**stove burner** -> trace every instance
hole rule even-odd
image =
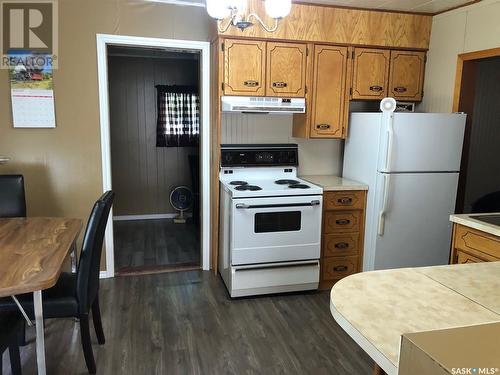
[[[289,188],[298,189],[308,189],[311,187],[309,186],[304,184],[299,183],[295,184],[289,185]]]
[[[292,185],[299,184],[299,181],[290,179],[282,179],[275,181],[276,184],[281,185]]]
[[[233,185],[239,186],[244,185],[248,185],[248,182],[244,181],[243,181],[235,180],[237,181],[232,181],[228,184]]]
[[[252,185],[240,185],[235,187],[235,190],[244,191],[255,191],[262,190],[262,188],[258,186]]]

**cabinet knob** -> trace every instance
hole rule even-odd
[[[338,219],[337,221],[336,219],[336,224],[341,225],[346,225],[350,224],[350,220],[346,219]]]
[[[347,266],[343,265],[341,266],[337,266],[332,269],[336,272],[343,272],[347,270],[348,268]]]
[[[331,125],[330,127],[330,124],[319,124],[315,126],[317,127],[316,128],[320,130],[325,130],[330,129]]]
[[[400,87],[396,87],[392,90],[395,92],[399,93],[403,93],[407,91],[407,88],[406,87],[398,86]]]
[[[340,249],[345,249],[349,247],[349,244],[346,242],[339,242],[334,245],[335,248]]]
[[[287,83],[285,82],[273,82],[272,86],[278,88],[285,88],[287,87]]]
[[[351,199],[353,198],[347,197],[342,197],[337,200],[338,203],[342,205],[351,205],[353,200]]]
[[[250,87],[255,87],[259,85],[259,82],[254,80],[246,80],[248,81],[244,81],[244,85]]]
[[[383,90],[383,87],[382,86],[374,85],[375,86],[371,86],[369,87],[370,91],[372,91],[379,92]]]

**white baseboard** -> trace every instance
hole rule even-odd
[[[108,271],[100,271],[99,278],[100,276],[100,279],[110,278],[110,277],[107,272]]]
[[[167,219],[174,218],[178,216],[178,214],[174,213],[170,213],[166,214],[156,214],[134,215],[125,215],[113,216],[113,221],[121,221],[142,220],[148,220]],[[185,213],[184,216],[190,218],[188,217],[192,217],[192,213]]]

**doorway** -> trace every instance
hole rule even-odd
[[[107,35],[97,35],[101,122],[101,138],[103,154],[103,190],[113,189],[116,194],[112,217],[106,231],[106,272],[100,275],[108,278],[115,275],[153,273],[198,268],[209,269],[209,172],[209,120],[208,43]],[[189,101],[189,123],[189,131],[174,131],[172,117],[188,116],[183,111]],[[177,108],[174,116],[167,111]]]
[[[456,86],[455,85],[454,111],[467,113],[467,117],[456,206],[456,213],[475,213],[500,211],[500,150],[498,146],[500,142],[500,89],[500,48],[462,54],[458,58]]]

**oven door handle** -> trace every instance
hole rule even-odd
[[[249,205],[242,203],[240,203],[236,204],[236,208],[239,209],[248,209],[269,208],[294,207],[300,207],[319,206],[321,202],[319,201],[321,200],[312,200],[312,201],[304,203],[300,203],[280,204],[256,205]]]

